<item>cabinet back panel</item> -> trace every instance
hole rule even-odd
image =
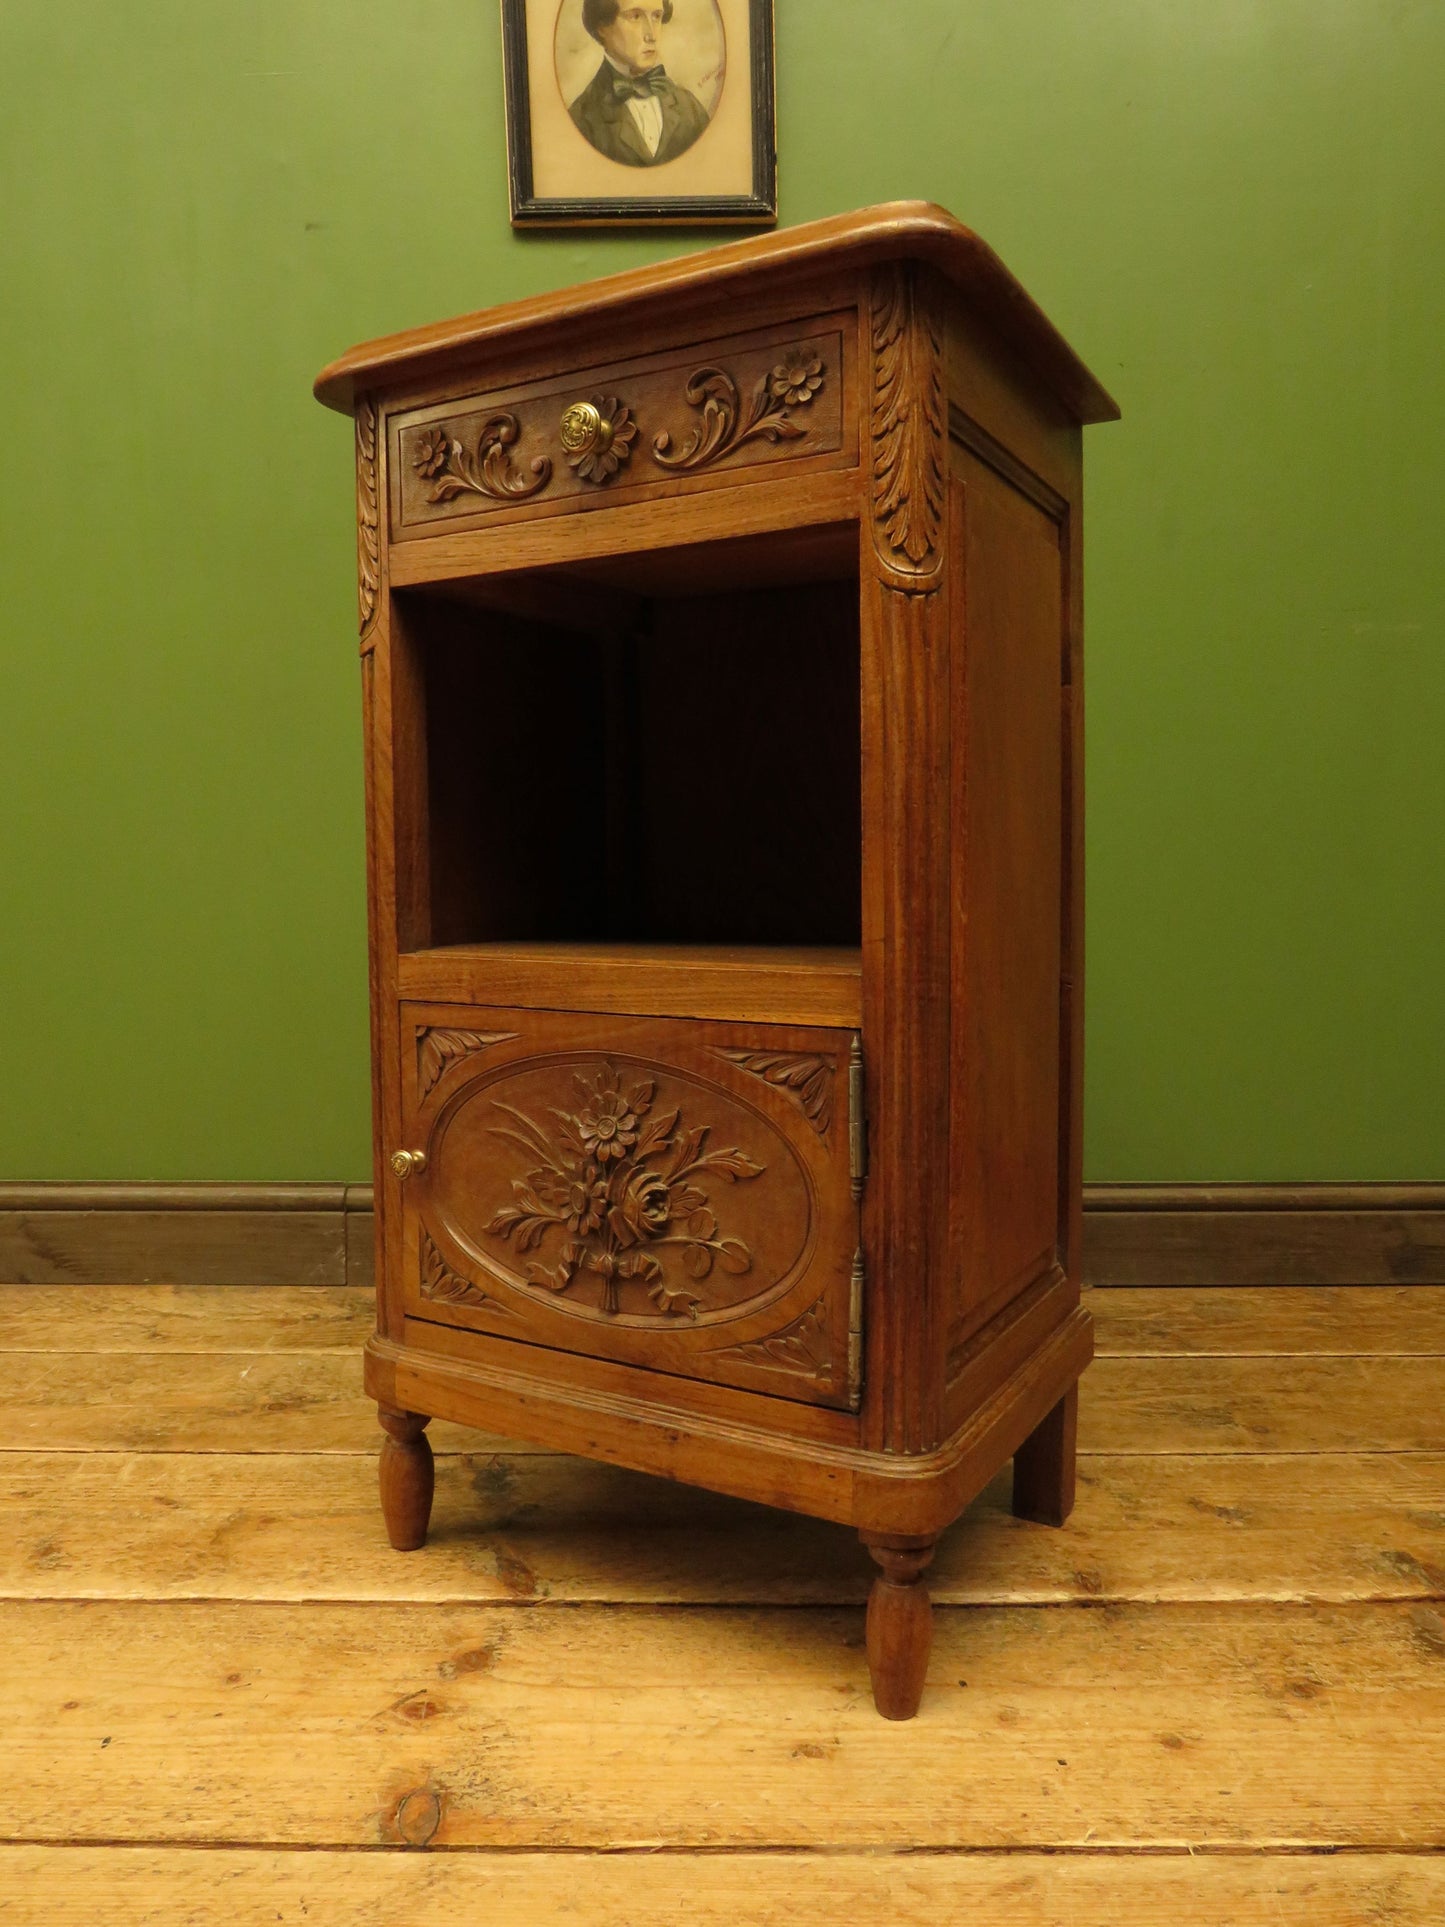
[[[429,605],[422,638],[428,774],[432,945],[508,937],[559,939],[603,933],[606,917],[606,875],[598,855],[605,836],[606,759],[604,658],[600,646],[583,636],[502,612],[469,610],[439,602]]]
[[[857,944],[861,922],[858,602],[855,584],[828,583],[654,603],[650,631],[636,644],[636,700],[628,736],[636,782],[628,782],[628,848],[637,851],[637,909],[644,928],[686,942]]]

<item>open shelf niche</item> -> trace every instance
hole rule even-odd
[[[398,861],[404,951],[455,947],[598,950],[617,956],[672,951],[856,951],[860,941],[861,861],[858,550],[855,525],[461,580],[393,593],[393,612],[412,704],[404,727],[418,730],[426,751],[409,810],[399,796]]]

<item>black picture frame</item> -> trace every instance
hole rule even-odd
[[[777,218],[773,0],[740,0],[748,17],[751,58],[748,90],[751,119],[751,192],[744,193],[668,195],[645,191],[635,196],[575,196],[546,198],[535,193],[527,11],[527,0],[501,0],[511,223],[516,228],[583,227],[606,225],[772,225]]]

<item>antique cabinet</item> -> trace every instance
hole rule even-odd
[[[910,202],[786,231],[361,346],[322,373],[317,396],[355,419],[370,898],[378,1312],[365,1379],[382,1412],[382,1510],[394,1546],[423,1544],[432,1489],[426,1423],[437,1416],[851,1524],[877,1561],[866,1643],[878,1709],[908,1718],[922,1693],[931,1613],[922,1577],[937,1537],[1012,1455],[1016,1511],[1059,1523],[1072,1504],[1076,1383],[1092,1351],[1079,1293],[1082,799],[1080,429],[1116,408],[992,252],[942,210]]]

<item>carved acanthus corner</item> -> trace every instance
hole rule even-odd
[[[701,419],[680,450],[672,453],[670,433],[663,431],[652,442],[653,458],[664,468],[682,471],[700,469],[725,457],[752,440],[761,439],[773,443],[804,438],[808,430],[793,419],[790,409],[809,405],[824,384],[825,370],[821,357],[810,350],[793,348],[759,377],[744,415],[736,381],[723,368],[702,367],[691,375],[684,392],[689,406],[702,409]]]
[[[833,1109],[833,1083],[836,1067],[835,1061],[816,1055],[767,1053],[719,1048],[717,1054],[767,1083],[785,1090],[794,1098],[820,1136],[825,1137],[831,1125]]]
[[[774,1334],[753,1341],[712,1349],[712,1358],[735,1358],[763,1368],[791,1374],[815,1381],[829,1379],[832,1369],[831,1343],[823,1315],[826,1301],[820,1297],[813,1305]]]
[[[377,423],[375,407],[368,395],[358,400],[355,412],[359,621],[360,633],[364,639],[375,621],[379,579],[379,503],[377,469]]]
[[[440,426],[419,432],[410,447],[412,467],[429,487],[425,497],[432,505],[447,502],[466,492],[504,501],[524,499],[537,493],[551,480],[552,464],[548,456],[536,456],[530,463],[530,481],[512,466],[511,451],[521,433],[516,415],[497,411],[482,423],[474,452]]]
[[[482,1033],[457,1029],[423,1028],[416,1032],[418,1060],[418,1099],[423,1101],[451,1066],[472,1054],[516,1037],[519,1033]]]
[[[898,262],[875,275],[872,306],[873,390],[872,413],[873,516],[875,543],[880,559],[897,574],[921,579],[938,576],[941,568],[941,525],[946,494],[947,420],[941,324],[918,269]]]
[[[510,1315],[515,1315],[494,1296],[472,1281],[461,1276],[448,1266],[426,1229],[422,1228],[420,1234],[420,1289],[422,1297],[435,1302],[481,1306]]]

